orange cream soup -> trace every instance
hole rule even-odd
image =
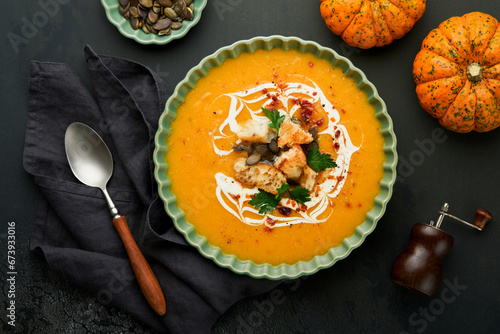
[[[167,143],[169,148],[166,157],[172,193],[177,197],[177,206],[184,211],[186,220],[195,226],[197,233],[206,237],[210,244],[219,247],[225,254],[232,254],[242,260],[251,260],[256,263],[287,264],[311,260],[314,256],[325,254],[329,249],[340,245],[345,238],[353,234],[357,226],[364,222],[366,214],[374,207],[374,198],[379,194],[385,158],[383,151],[383,138],[380,133],[380,122],[376,119],[374,107],[369,104],[365,93],[358,89],[354,80],[345,76],[342,70],[334,67],[326,60],[317,58],[311,54],[303,54],[293,50],[273,49],[269,51],[259,50],[249,54],[240,54],[236,59],[226,59],[221,66],[211,69],[207,75],[199,79],[194,88],[187,93],[185,101],[180,105]],[[223,207],[217,198],[215,174],[220,173],[234,177],[233,163],[238,157],[246,157],[246,152],[235,152],[220,156],[214,151],[213,138],[215,132],[228,116],[230,100],[221,96],[254,88],[265,83],[309,83],[313,81],[339,112],[341,125],[345,126],[352,142],[359,149],[352,154],[347,177],[339,195],[331,200],[323,216],[329,219],[321,223],[304,223],[271,228],[265,225],[252,226],[244,223]],[[320,149],[336,157],[331,138],[319,137]],[[228,151],[238,138],[233,136],[221,144]],[[321,124],[318,131],[327,125]]]

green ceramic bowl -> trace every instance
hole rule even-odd
[[[189,71],[185,79],[178,84],[172,95],[168,100],[164,111],[159,120],[159,128],[156,134],[154,155],[155,169],[155,177],[159,186],[159,193],[164,203],[166,211],[172,218],[176,227],[185,237],[189,244],[197,248],[202,255],[211,259],[220,266],[228,268],[237,273],[249,275],[256,278],[280,279],[287,278],[295,278],[300,276],[314,273],[321,269],[331,267],[335,262],[348,256],[352,250],[360,246],[366,237],[375,229],[377,222],[385,212],[386,206],[392,194],[392,190],[396,177],[397,156],[396,151],[396,140],[391,119],[387,112],[385,103],[379,96],[375,87],[367,79],[364,74],[349,61],[332,50],[321,46],[314,42],[301,40],[295,37],[272,36],[268,37],[256,37],[252,39],[237,42],[230,46],[221,48],[213,54],[203,59],[200,64]],[[223,253],[220,249],[209,244],[205,238],[197,233],[193,225],[185,219],[184,213],[176,206],[176,198],[170,189],[170,181],[167,176],[168,166],[165,161],[165,155],[168,149],[166,144],[170,131],[171,122],[176,116],[177,108],[184,100],[187,92],[193,88],[199,78],[205,76],[210,69],[220,65],[226,58],[233,58],[242,53],[263,49],[268,50],[272,48],[296,49],[302,52],[312,53],[318,57],[326,59],[334,66],[339,67],[350,77],[356,81],[359,88],[365,92],[369,101],[375,108],[377,117],[381,123],[381,133],[385,139],[384,151],[386,156],[386,160],[383,166],[385,175],[381,183],[381,190],[375,201],[375,207],[367,214],[365,222],[357,227],[354,234],[343,241],[342,245],[331,249],[325,255],[317,256],[309,261],[302,261],[292,265],[286,264],[277,265],[263,264],[256,264],[247,260],[240,260],[233,255]]]
[[[118,28],[119,32],[124,36],[132,39],[141,44],[157,44],[161,45],[166,44],[173,40],[183,37],[193,26],[197,24],[201,17],[202,12],[206,5],[208,0],[194,0],[195,7],[193,21],[184,20],[182,28],[178,30],[172,30],[171,35],[159,36],[155,34],[146,34],[141,29],[135,30],[131,27],[130,22],[123,17],[119,12],[119,5],[118,0],[100,0],[106,12],[106,15],[109,21]]]

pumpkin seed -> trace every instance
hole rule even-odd
[[[173,7],[172,7],[178,16],[182,16],[182,14],[186,7],[184,0],[178,0],[174,5]]]
[[[310,143],[303,146],[304,152],[307,156],[311,150],[315,147],[319,147],[318,142],[314,141]]]
[[[182,22],[172,22],[171,28],[174,30],[178,30],[178,29],[182,28]]]
[[[313,140],[316,140],[317,136],[318,133],[317,128],[318,127],[314,126],[310,128],[309,131],[309,132],[313,138]]]
[[[170,0],[158,0],[158,3],[162,6],[167,7],[171,7],[172,5],[172,1]]]
[[[130,14],[131,17],[138,18],[140,16],[138,10],[139,9],[135,6],[131,6],[129,10]]]
[[[246,145],[242,144],[240,144],[236,146],[233,146],[233,150],[238,152],[247,151],[247,153],[250,149],[250,147]]]
[[[165,35],[170,35],[171,33],[171,28],[169,28],[167,29],[158,31],[158,35],[162,36]]]
[[[176,13],[173,9],[169,7],[165,7],[164,10],[164,15],[165,15],[172,20],[175,20],[177,18],[177,14]]]
[[[140,27],[139,23],[139,19],[137,17],[131,16],[129,20],[130,20],[131,27],[135,30],[136,30]]]
[[[280,148],[279,147],[276,140],[274,138],[268,145],[269,150],[273,153],[276,154],[278,154],[280,152]]]
[[[147,19],[147,23],[149,23],[151,25],[155,24],[158,20],[159,18],[159,14],[155,13],[152,9],[151,11],[149,11]]]
[[[246,161],[246,165],[253,165],[257,164],[260,160],[261,158],[261,154],[257,153],[254,153],[248,157]]]
[[[139,0],[139,3],[143,6],[147,8],[151,8],[153,5],[153,0]]]
[[[139,15],[142,19],[146,19],[148,15],[149,10],[144,8],[140,6],[137,6]]]
[[[128,6],[130,2],[129,0],[119,0],[119,2],[120,6],[124,8]]]
[[[125,13],[129,12],[129,9],[130,7],[128,2],[127,5],[125,7],[119,6],[119,11],[121,15],[125,15]]]
[[[190,9],[192,8],[187,8],[186,15],[185,19],[187,20],[191,20],[189,21],[193,20],[194,16],[194,14],[192,10]]]
[[[186,6],[190,6],[193,2],[193,0],[184,0],[186,4]]]
[[[261,156],[265,155],[268,151],[268,146],[265,144],[261,144],[256,146],[255,147],[253,151],[255,153],[257,153],[261,155]]]
[[[147,24],[143,24],[142,27],[142,31],[147,34],[151,33],[150,32],[148,26],[147,28]]]
[[[169,19],[165,17],[158,20],[153,26],[153,28],[160,31],[160,30],[164,30],[169,28],[172,24],[172,21]]]

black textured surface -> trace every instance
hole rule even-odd
[[[341,39],[328,31],[320,16],[318,1],[264,0],[210,0],[198,25],[183,38],[164,46],[144,46],[123,37],[107,20],[99,1],[68,0],[10,1],[0,23],[1,36],[0,97],[1,112],[0,133],[0,148],[3,159],[0,165],[0,262],[2,267],[1,332],[28,333],[149,333],[144,325],[118,310],[100,305],[93,296],[68,283],[48,270],[42,259],[29,252],[29,242],[36,192],[33,182],[21,166],[26,114],[28,63],[30,59],[68,63],[88,82],[83,51],[84,44],[89,44],[99,53],[125,57],[142,62],[158,73],[171,89],[204,57],[221,47],[239,40],[261,35],[281,34],[313,40],[346,56],[374,83],[388,107],[398,139],[399,178],[386,213],[375,231],[346,259],[312,276],[283,285],[268,294],[239,302],[220,318],[212,333],[472,333],[492,333],[498,331],[500,307],[499,229],[495,219],[480,233],[446,220],[444,227],[455,239],[455,245],[445,260],[443,280],[435,295],[430,298],[402,288],[390,281],[390,271],[393,261],[406,244],[412,224],[438,218],[436,212],[445,200],[450,203],[450,213],[471,221],[476,208],[483,207],[498,215],[499,194],[500,130],[484,134],[461,135],[446,131],[439,142],[433,141],[433,132],[441,127],[418,106],[411,74],[412,62],[428,32],[449,17],[478,10],[500,18],[500,2],[493,0],[451,0],[429,1],[424,16],[404,38],[382,48],[363,51],[348,47]],[[15,222],[16,252],[15,298],[8,298],[10,284],[6,284],[8,222]],[[16,327],[8,326],[7,303],[15,299]],[[34,30],[22,32],[26,21],[38,23]],[[25,39],[15,48],[11,42],[14,35]],[[58,3],[46,14],[46,3]]]

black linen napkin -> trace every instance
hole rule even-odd
[[[87,45],[85,54],[97,101],[91,95],[75,71],[66,64],[32,61],[30,65],[29,96],[24,155],[24,168],[32,175],[39,190],[30,249],[42,252],[51,270],[59,273],[75,284],[95,294],[97,300],[104,304],[116,306],[130,313],[155,330],[162,333],[208,333],[217,318],[238,300],[268,291],[279,284],[274,281],[252,279],[219,267],[203,257],[176,231],[159,198],[153,174],[154,166],[152,156],[158,120],[167,99],[167,88],[161,78],[142,64],[121,58],[98,55]],[[76,121],[83,122],[95,129],[106,142],[114,158],[114,171],[107,188],[120,213],[126,217],[132,234],[149,262],[164,292],[167,308],[167,314],[160,317],[150,308],[142,294],[135,278],[122,243],[111,222],[109,211],[100,189],[81,184],[73,175],[67,162],[64,147],[64,134],[68,125]]]

